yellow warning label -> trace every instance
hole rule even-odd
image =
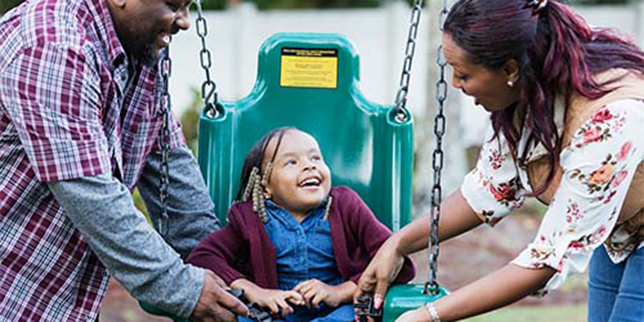
[[[337,88],[338,53],[336,49],[326,49],[282,48],[281,57],[280,85],[284,87],[328,88]]]

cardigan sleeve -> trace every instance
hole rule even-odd
[[[347,189],[348,195],[348,205],[351,205],[349,209],[350,213],[349,219],[352,229],[356,235],[356,239],[361,245],[369,256],[366,260],[366,266],[373,259],[380,247],[392,234],[390,230],[377,219],[369,208],[361,198],[352,189]],[[405,283],[410,281],[415,276],[415,270],[413,262],[409,257],[405,257],[403,266],[399,274],[393,283]],[[349,278],[357,284],[361,276],[363,271],[360,271]]]
[[[225,281],[228,285],[238,279],[246,277],[239,270],[239,263],[248,260],[250,251],[249,248],[249,240],[240,217],[241,213],[237,211],[234,205],[229,212],[228,217],[229,222],[226,226],[219,230],[212,233],[199,243],[190,254],[187,259],[188,263],[211,270]]]

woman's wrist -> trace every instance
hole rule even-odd
[[[393,234],[386,242],[391,251],[401,256],[403,256],[407,255],[405,247],[405,243],[402,242],[402,235],[400,234]]]
[[[428,313],[430,318],[429,322],[441,322],[440,316],[439,315],[437,311],[432,302],[429,302],[424,304],[424,306]]]

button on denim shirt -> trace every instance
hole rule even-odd
[[[311,279],[317,279],[329,285],[338,285],[344,281],[336,266],[331,237],[329,221],[324,219],[325,210],[327,201],[323,202],[310,212],[306,216],[300,223],[287,211],[270,200],[266,200],[266,210],[269,218],[265,225],[266,231],[276,250],[276,259],[279,288],[283,290],[291,290],[299,283]]]

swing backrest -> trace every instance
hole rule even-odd
[[[314,136],[318,141],[325,159],[331,170],[333,186],[345,185],[355,190],[365,201],[382,223],[395,231],[409,222],[411,217],[411,197],[413,138],[411,117],[401,123],[395,120],[394,107],[375,104],[367,100],[359,91],[359,57],[353,45],[345,38],[337,34],[279,33],[266,40],[259,51],[258,74],[254,88],[248,96],[236,102],[222,102],[217,109],[219,113],[213,117],[204,109],[200,117],[198,160],[211,196],[215,202],[217,215],[225,223],[226,214],[236,195],[240,182],[240,174],[246,154],[261,137],[276,127],[294,126]]]

